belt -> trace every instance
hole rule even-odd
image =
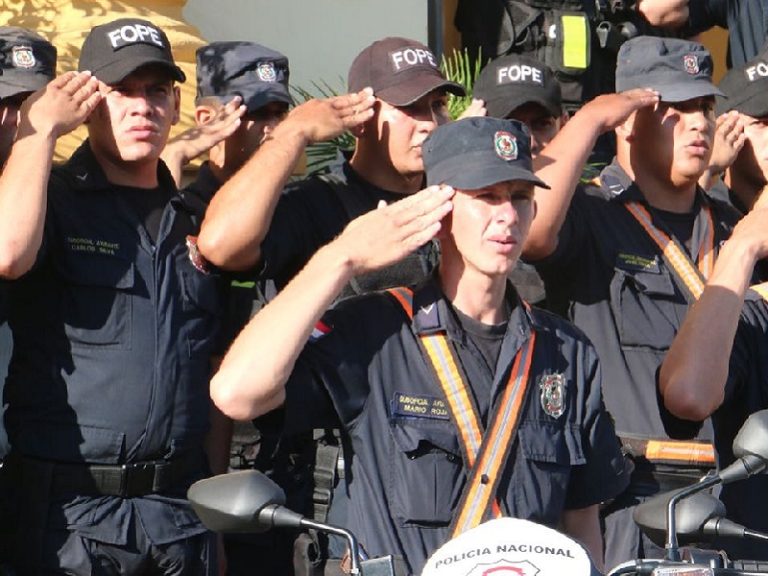
[[[117,496],[125,498],[138,497],[166,492],[170,489],[178,486],[190,469],[187,460],[182,458],[174,460],[164,460],[136,462],[119,465],[48,463],[52,466],[51,493],[74,493],[80,495],[92,495]],[[22,467],[28,459],[22,458]]]
[[[675,465],[694,466],[708,469],[714,467],[715,463],[714,447],[710,443],[693,441],[685,441],[630,438],[632,437],[620,437],[622,449],[625,454],[634,458],[644,458],[653,463],[663,463]]]

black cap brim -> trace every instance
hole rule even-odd
[[[681,102],[701,97],[712,96],[724,96],[724,94],[713,84],[708,81],[697,81],[693,82],[687,82],[653,85],[649,87],[659,92],[661,101],[670,102]]]
[[[530,182],[541,188],[549,189],[550,187],[532,172],[513,164],[501,164],[496,160],[484,161],[480,160],[474,161],[469,165],[460,165],[461,163],[452,161],[444,166],[437,165],[433,168],[427,171],[427,186],[445,184],[454,188],[466,190],[474,190],[484,188],[501,182],[512,181],[521,181]]]
[[[459,96],[466,96],[466,90],[459,84],[445,79],[438,75],[422,74],[402,83],[376,91],[374,95],[384,101],[394,106],[400,107],[412,104],[422,97],[435,90],[442,89],[452,94]]]
[[[10,98],[19,94],[34,92],[46,86],[50,79],[42,74],[36,74],[24,73],[16,75],[8,74],[7,71],[2,77],[2,82],[0,82],[0,99]]]
[[[530,103],[537,104],[541,106],[552,116],[556,118],[562,116],[562,106],[559,106],[542,98],[528,96],[520,98],[503,98],[490,100],[485,102],[488,115],[492,117],[501,118],[508,118],[517,108]]]
[[[256,93],[249,96],[241,94],[248,113],[254,112],[270,103],[275,102],[285,103],[291,106],[295,104],[291,96],[282,89],[275,89],[261,90]]]
[[[159,58],[155,59],[144,57],[139,57],[135,58],[128,58],[120,60],[98,70],[91,70],[92,74],[99,80],[109,85],[118,83],[137,70],[147,66],[158,66],[167,69],[174,80],[180,82],[185,82],[186,78],[185,74],[178,66],[170,64],[167,60]]]

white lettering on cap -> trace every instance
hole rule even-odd
[[[162,48],[164,47],[160,33],[156,28],[140,24],[122,26],[121,28],[110,31],[107,35],[113,49],[136,43],[146,43],[150,42]]]
[[[754,81],[759,78],[768,77],[768,63],[764,62],[759,62],[753,66],[748,67],[745,71],[747,77],[750,82]]]
[[[507,67],[500,67],[496,69],[497,74],[496,79],[498,85],[510,83],[529,82],[541,85],[543,84],[543,70],[539,68],[524,64],[513,64]]]
[[[437,68],[436,60],[433,54],[428,50],[420,48],[406,48],[406,49],[395,51],[390,53],[390,58],[392,62],[395,73],[405,69],[426,64],[434,68]]]

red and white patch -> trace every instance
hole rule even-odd
[[[188,256],[190,261],[197,270],[206,275],[210,273],[209,264],[200,252],[197,245],[197,237],[189,235],[186,238],[186,245],[188,249]]]
[[[316,341],[322,338],[331,332],[331,327],[326,324],[321,320],[316,323],[316,324],[310,336],[310,341]]]
[[[692,75],[699,74],[700,70],[698,58],[695,54],[686,54],[683,58],[683,62],[684,68],[686,72]]]
[[[505,161],[512,161],[517,159],[518,155],[518,148],[515,136],[509,132],[505,131],[497,131],[494,136],[494,148],[498,156]]]
[[[473,570],[469,572],[467,576],[536,576],[540,570],[527,560],[512,562],[502,559],[492,564],[483,564],[476,566]]]
[[[28,46],[15,46],[12,50],[12,62],[15,68],[19,68],[28,69],[34,67],[36,63],[36,60],[32,48]]]

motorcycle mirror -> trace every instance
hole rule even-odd
[[[261,472],[254,470],[246,470],[216,476],[195,482],[188,490],[187,496],[193,508],[205,526],[212,531],[226,533],[253,533],[266,531],[270,527],[259,521],[259,512],[269,505],[282,505],[285,501],[285,494],[281,488]]]
[[[755,455],[768,463],[768,410],[762,410],[752,414],[748,417],[736,436],[733,443],[733,450],[734,454],[737,458],[749,455]]]
[[[680,544],[684,545],[699,542],[704,538],[704,526],[710,519],[723,517],[727,514],[724,504],[717,498],[706,492],[701,492],[693,494],[679,502],[675,509],[676,530]],[[633,512],[633,519],[643,532],[657,545],[663,547],[666,542],[666,517],[669,500],[681,490],[675,490],[657,495],[638,505]]]

